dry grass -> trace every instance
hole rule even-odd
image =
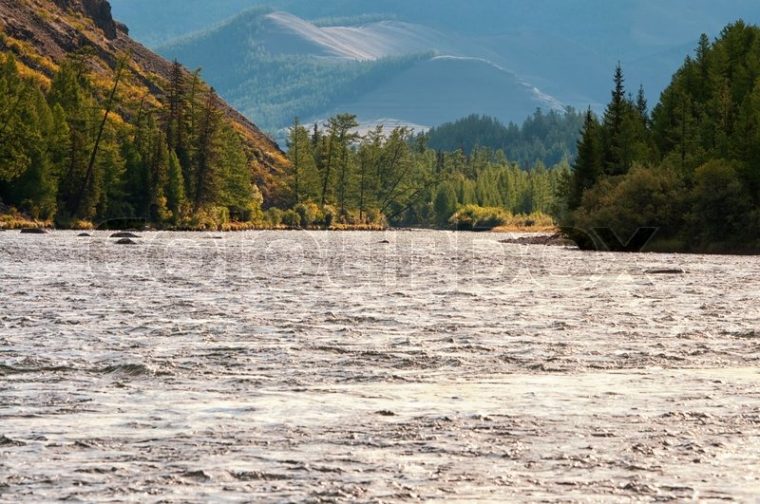
[[[256,230],[263,230],[268,228],[264,225],[256,222],[229,222],[221,225],[219,231],[226,232],[238,232]]]
[[[520,214],[511,217],[508,222],[493,229],[492,232],[503,233],[512,233],[516,232],[531,233],[555,233],[559,231],[557,226],[552,217],[541,213],[534,213],[529,215]]]
[[[388,229],[388,227],[381,224],[371,223],[373,224],[335,224],[330,227],[330,231],[384,231]]]
[[[9,214],[7,215],[0,215],[0,229],[5,230],[35,229],[39,228],[48,229],[53,227],[53,221],[41,221],[29,219],[20,215],[13,215]]]
[[[513,225],[509,225],[505,226],[501,226],[493,229],[492,232],[499,233],[555,233],[559,232],[559,228],[555,226],[532,226],[528,227]]]

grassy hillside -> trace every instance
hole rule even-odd
[[[277,198],[277,184],[289,164],[283,152],[250,121],[219,99],[211,88],[195,75],[155,54],[129,38],[127,28],[113,20],[109,3],[104,0],[0,0],[0,115],[4,125],[0,132],[0,199],[41,218],[54,218],[60,222],[138,217],[161,223],[189,222],[199,215],[211,212],[224,220],[222,213],[260,205],[259,187],[267,199]]]
[[[157,55],[129,37],[129,28],[112,19],[110,4],[104,0],[83,2],[78,0],[0,0],[0,49],[14,54],[22,72],[48,84],[51,77],[65,58],[72,53],[83,50],[89,54],[88,62],[95,75],[94,81],[100,93],[105,94],[110,84],[109,77],[120,54],[130,54],[132,81],[129,87],[129,97],[134,100],[143,98],[154,104],[158,104],[165,95],[172,68],[171,62]],[[286,163],[282,153],[255,125],[232,108],[223,104],[226,113],[242,136],[262,170],[278,170]]]

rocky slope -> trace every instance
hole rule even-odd
[[[120,54],[130,54],[132,71],[132,92],[156,101],[163,101],[172,64],[130,38],[128,28],[113,19],[108,0],[0,0],[0,50],[14,53],[24,72],[44,82],[48,81],[66,56],[83,50],[92,55],[89,59],[91,70],[102,78],[105,87]],[[245,142],[257,180],[265,197],[272,191],[280,173],[287,165],[287,160],[280,149],[250,121],[225,103],[226,112]],[[122,110],[123,115],[129,116],[129,111]]]

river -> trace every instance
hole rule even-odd
[[[134,246],[118,245],[103,231],[85,239],[72,232],[31,235],[0,232],[0,502],[83,501],[196,502],[571,502],[721,500],[757,501],[760,488],[760,258],[750,257],[586,253],[566,248],[504,244],[502,235],[418,231],[375,233],[268,232],[236,233],[144,233]],[[651,269],[684,268],[683,275],[651,274]]]

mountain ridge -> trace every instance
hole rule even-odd
[[[753,22],[760,22],[760,3],[753,0],[671,0],[667,2],[654,2],[650,0],[579,0],[572,2],[561,0],[474,0],[470,2],[459,0],[324,0],[318,2],[305,2],[301,0],[226,0],[210,11],[202,0],[176,0],[114,0],[115,7],[135,22],[141,38],[152,43],[190,32],[196,33],[233,17],[244,8],[267,6],[273,10],[285,11],[314,24],[329,26],[342,22],[347,25],[389,17],[396,21],[418,25],[450,35],[457,46],[439,52],[463,56],[483,57],[519,76],[523,80],[563,103],[581,110],[589,106],[599,113],[608,98],[612,71],[617,62],[623,63],[631,90],[643,85],[650,100],[654,101],[668,84],[669,77],[682,61],[685,47],[690,51],[696,46],[700,32],[715,37],[726,24],[740,18]],[[171,14],[175,20],[169,28],[157,19],[168,19]]]
[[[106,0],[0,0],[0,50],[12,52],[26,73],[42,81],[49,80],[66,57],[79,51],[90,52],[89,66],[101,79],[112,74],[120,55],[128,53],[136,92],[143,93],[148,100],[159,102],[166,98],[166,88],[172,72],[172,63],[129,37],[129,28],[113,18],[111,4]],[[284,154],[255,124],[226,103],[221,102],[223,110],[243,140],[258,182],[264,185],[271,182],[272,174],[280,173],[288,164]],[[130,111],[122,110],[122,114],[128,115]]]
[[[250,117],[258,117],[265,127],[278,132],[287,127],[295,115],[308,122],[322,122],[327,116],[345,112],[357,113],[361,123],[372,124],[389,117],[393,122],[428,127],[474,113],[492,114],[506,122],[523,120],[537,108],[563,109],[562,102],[504,67],[478,55],[467,43],[428,27],[395,20],[371,21],[354,26],[338,25],[320,26],[291,14],[261,7],[248,10],[210,29],[178,40],[157,50],[163,55],[209,71],[211,81],[229,100]]]

